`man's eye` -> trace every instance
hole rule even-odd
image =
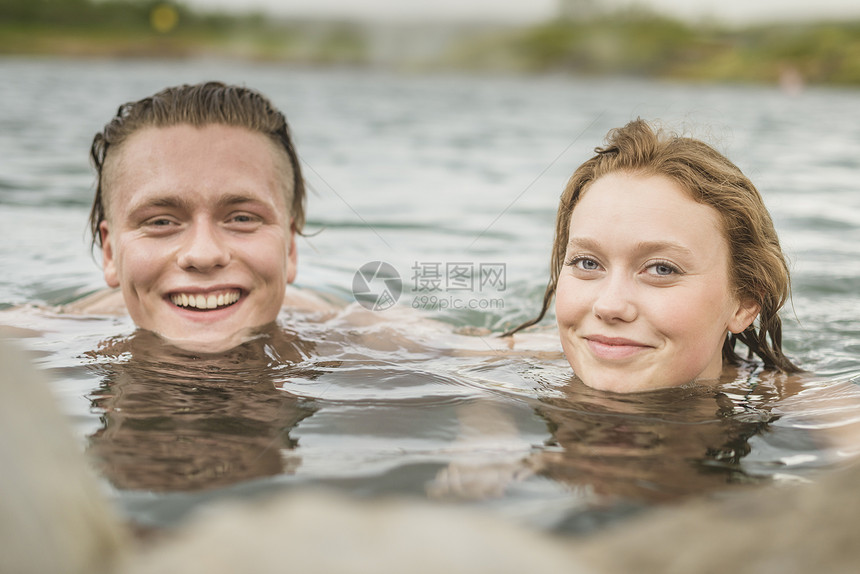
[[[234,223],[243,224],[260,222],[260,218],[254,215],[245,213],[240,213],[231,215],[228,219],[229,223]]]
[[[152,219],[146,222],[146,225],[160,227],[171,225],[172,221],[166,218],[155,218],[157,219]]]

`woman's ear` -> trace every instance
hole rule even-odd
[[[740,301],[733,315],[729,320],[728,329],[732,333],[737,334],[742,332],[748,328],[753,322],[761,310],[761,305],[755,300],[751,298],[747,298]]]
[[[288,254],[287,280],[288,284],[294,283],[297,273],[297,252],[296,231],[294,223],[294,220],[291,220],[290,229],[288,240],[289,241]]]

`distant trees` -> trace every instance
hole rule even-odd
[[[87,26],[96,26],[104,24],[139,26],[150,26],[150,15],[158,5],[169,4],[181,15],[189,15],[190,11],[178,2],[166,2],[162,0],[107,0],[103,1],[85,0],[0,0],[0,20],[4,25],[25,24],[43,24],[66,27]]]
[[[563,20],[578,20],[587,19],[592,17],[599,13],[600,7],[598,3],[594,0],[558,0],[558,17]]]

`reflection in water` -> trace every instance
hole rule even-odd
[[[750,452],[749,438],[766,431],[778,416],[769,412],[776,393],[759,388],[754,394],[740,382],[716,387],[692,386],[628,395],[619,395],[592,390],[574,378],[567,387],[564,395],[542,399],[536,411],[547,421],[553,439],[531,462],[539,473],[562,483],[587,488],[600,497],[638,504],[670,501],[685,496],[701,494],[762,480],[744,472],[740,460]]]
[[[812,382],[746,367],[727,374],[723,381],[633,394],[617,394],[590,389],[573,376],[565,359],[492,356],[458,370],[459,378],[496,395],[496,406],[487,400],[464,405],[458,414],[461,429],[456,452],[428,490],[430,497],[457,500],[472,500],[511,513],[537,527],[558,532],[582,534],[646,508],[698,496],[729,496],[752,485],[801,477],[834,459],[821,459],[824,436],[807,425],[803,428],[785,424],[792,416],[787,400],[807,391]],[[527,406],[533,419],[542,423],[542,432],[523,433],[531,424],[518,406]]]
[[[90,436],[89,452],[97,461],[104,476],[119,489],[159,491],[191,491],[221,487],[250,479],[293,472],[300,459],[284,454],[297,446],[289,431],[315,411],[311,404],[275,387],[274,380],[307,356],[314,344],[300,340],[292,333],[273,328],[229,352],[215,355],[200,355],[168,346],[152,333],[140,331],[131,337],[111,343],[97,353],[112,360],[96,366],[102,385],[91,396],[94,407],[101,412],[102,428]],[[295,373],[291,376],[313,376],[309,373]]]
[[[786,400],[801,393],[804,386],[754,371],[740,373],[715,386],[692,386],[626,395],[594,391],[573,378],[564,359],[445,353],[443,345],[405,353],[392,333],[381,336],[376,326],[346,330],[301,325],[302,337],[276,327],[226,354],[204,355],[178,350],[145,331],[106,345],[95,355],[101,387],[90,395],[103,426],[90,436],[90,451],[134,520],[153,527],[174,524],[184,512],[206,501],[209,491],[236,485],[246,494],[303,484],[327,485],[362,497],[395,493],[497,508],[539,528],[572,533],[588,532],[644,507],[697,495],[720,493],[814,466],[787,467],[781,461],[811,456],[808,444],[798,451],[798,433],[810,438],[811,431],[782,424],[792,416]],[[384,351],[352,341],[372,342],[381,337]],[[140,500],[135,491],[162,493]],[[815,446],[812,460],[823,451]],[[451,345],[459,340],[448,332]]]

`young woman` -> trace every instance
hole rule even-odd
[[[719,378],[725,366],[742,362],[734,348],[739,340],[768,367],[787,372],[798,371],[781,349],[781,321],[777,313],[789,295],[789,271],[769,214],[756,188],[733,163],[702,141],[656,131],[645,121],[637,120],[609,133],[606,145],[575,171],[562,195],[558,211],[550,277],[539,316],[507,334],[539,322],[555,296],[559,332],[565,355],[577,376],[589,387],[618,392],[642,391]]]

